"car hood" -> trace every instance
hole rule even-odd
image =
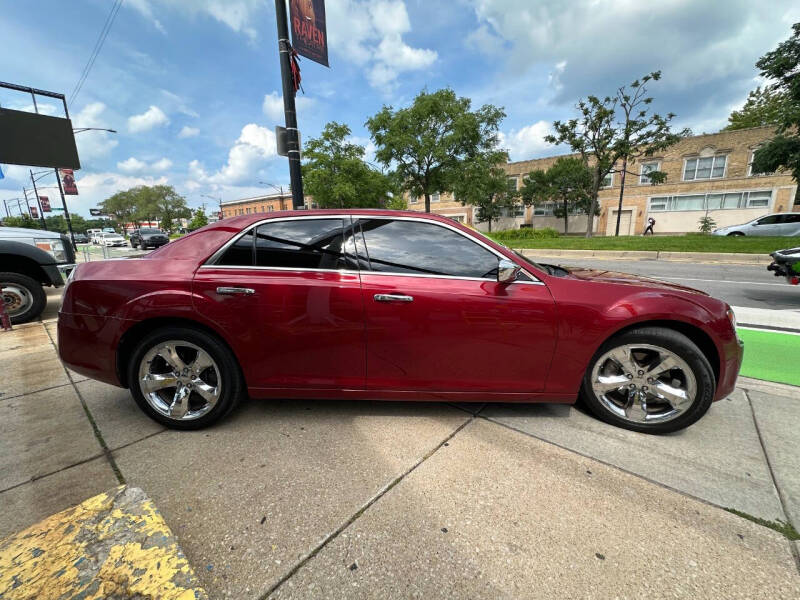
[[[604,270],[577,268],[561,267],[566,269],[571,277],[581,280],[624,285],[662,289],[698,294],[708,296],[708,293],[690,287],[638,275]]]
[[[142,233],[141,232],[140,237],[145,238],[167,238],[166,234],[160,233],[153,233],[147,232],[149,233]]]
[[[44,239],[59,239],[62,235],[59,233],[37,229],[10,227],[4,227],[0,227],[0,237],[7,238],[30,238],[32,237]]]

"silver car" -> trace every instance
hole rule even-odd
[[[713,231],[713,235],[728,236],[800,236],[800,213],[776,213],[760,217],[742,225],[736,225],[718,228]]]

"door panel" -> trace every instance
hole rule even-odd
[[[194,280],[194,293],[197,309],[229,335],[235,345],[248,385],[258,387],[363,387],[365,374],[365,349],[363,311],[358,273],[332,271],[316,272],[283,270],[214,268],[205,267],[198,271]],[[237,287],[253,289],[253,295],[222,295],[216,292],[218,287]]]
[[[544,389],[556,338],[556,318],[554,302],[546,286],[527,283],[498,284],[494,281],[467,280],[378,274],[362,272],[362,285],[367,322],[367,382],[372,389],[389,389],[439,391],[536,392]],[[412,301],[375,301],[375,294],[410,296]]]

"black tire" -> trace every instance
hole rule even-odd
[[[131,239],[130,243],[130,246],[135,249],[137,247],[137,243],[136,245]]]
[[[603,344],[590,361],[582,382],[580,397],[586,407],[598,418],[608,423],[627,429],[643,433],[660,434],[673,432],[688,427],[700,419],[708,410],[713,400],[716,384],[713,370],[707,358],[697,346],[686,336],[676,331],[660,327],[641,327],[623,333],[613,337]],[[661,347],[675,354],[687,364],[695,377],[697,388],[694,402],[680,414],[671,420],[652,423],[641,423],[630,421],[617,415],[602,403],[592,388],[592,372],[596,362],[605,354],[616,347],[630,344],[645,344]]]
[[[742,232],[732,232],[726,235],[729,237],[743,237],[746,235]]]
[[[194,430],[206,427],[226,416],[234,408],[245,393],[244,379],[235,356],[225,343],[217,337],[201,330],[187,327],[163,327],[147,335],[140,341],[131,355],[127,368],[129,388],[133,397],[141,409],[152,419],[170,428],[182,430]],[[139,384],[139,366],[146,353],[158,344],[168,340],[178,340],[188,342],[207,352],[219,367],[221,392],[216,404],[209,412],[195,419],[189,420],[176,420],[160,413],[152,407],[145,397]]]
[[[18,313],[13,316],[9,315],[12,324],[22,324],[33,320],[39,317],[45,308],[47,301],[47,297],[41,283],[26,275],[13,272],[0,272],[0,287],[5,287],[8,283],[10,287],[17,287],[23,295],[27,295],[21,297],[16,294],[12,297],[11,292],[3,292],[3,302],[7,297],[16,302],[22,302],[27,303],[27,307],[23,311]]]

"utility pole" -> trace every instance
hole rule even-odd
[[[36,200],[39,210],[43,230],[47,231],[46,221],[45,220],[44,215],[39,197],[38,192],[32,170],[29,170],[30,175],[33,187]]]
[[[58,185],[63,209],[65,218],[72,243],[73,249],[77,251],[77,246],[74,238],[74,234],[73,230],[70,216],[66,204],[65,197],[59,172],[58,167],[54,169]]]
[[[287,134],[288,155],[291,187],[293,202],[293,207],[296,211],[304,206],[304,199],[300,159],[299,134],[297,126],[295,103],[295,92],[291,69],[290,48],[286,0],[275,0],[278,39],[285,119]]]

